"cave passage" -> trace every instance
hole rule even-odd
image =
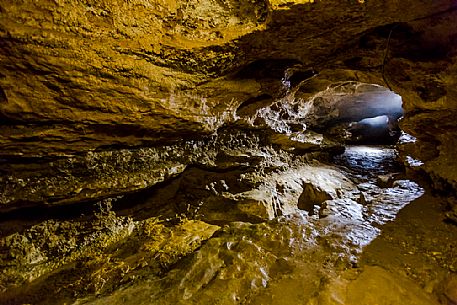
[[[219,130],[217,134],[199,142],[191,141],[156,149],[146,148],[131,152],[109,153],[100,156],[94,161],[103,165],[102,174],[113,164],[132,158],[137,162],[127,167],[127,178],[131,179],[131,168],[145,169],[145,176],[151,175],[151,166],[158,162],[164,176],[169,168],[163,166],[164,159],[177,169],[163,181],[143,190],[86,202],[49,209],[36,207],[27,214],[23,209],[7,214],[6,218],[16,215],[18,219],[7,219],[0,225],[3,232],[3,253],[12,253],[4,258],[8,265],[5,277],[10,283],[6,294],[0,296],[1,304],[22,304],[37,300],[36,304],[59,304],[61,299],[85,300],[85,304],[116,304],[117,300],[129,299],[131,304],[147,299],[153,304],[169,304],[208,303],[219,297],[222,304],[237,304],[238,300],[249,300],[250,304],[275,304],[282,291],[301,291],[284,296],[284,304],[300,304],[304,297],[312,302],[314,296],[336,288],[333,281],[349,269],[357,270],[364,250],[383,234],[383,227],[395,220],[400,211],[424,194],[424,188],[405,177],[396,147],[397,141],[415,141],[412,137],[400,131],[398,121],[403,113],[399,96],[380,86],[348,82],[336,85],[301,105],[290,106],[284,98],[271,105],[268,99],[259,104],[260,111],[239,111],[239,115],[260,115],[266,119],[261,131],[233,127]],[[66,287],[74,287],[74,291],[60,289],[54,294],[43,294],[47,281]],[[87,168],[92,155],[72,161],[69,170]],[[317,284],[324,276],[328,284],[324,288]],[[310,129],[302,128],[305,118]],[[179,162],[188,162],[187,166],[180,166]],[[33,279],[30,286],[24,279]],[[177,159],[178,155],[191,159]],[[72,195],[84,193],[80,189]],[[34,219],[34,214],[45,215]]]
[[[382,115],[372,118],[366,118],[359,121],[350,124],[349,129],[352,138],[348,141],[354,143],[367,144],[396,144],[399,138],[400,134],[400,129],[398,126],[398,119],[387,115]]]
[[[457,0],[412,1],[315,0],[164,0],[60,0],[0,0],[0,305],[208,305],[457,305]]]
[[[343,126],[347,126],[345,137],[346,143],[351,144],[392,145],[396,144],[401,134],[399,125],[399,121],[403,115],[402,100],[400,96],[386,88],[375,85],[365,84],[361,84],[359,92],[351,98],[351,94],[346,98],[342,98],[342,103],[335,105],[338,112],[337,122],[343,122]]]
[[[371,97],[367,103],[367,104],[376,106],[372,107],[379,111],[370,111],[370,105],[367,111],[366,117],[356,122],[351,122],[349,126],[350,138],[348,142],[352,143],[367,144],[396,144],[401,134],[401,131],[399,125],[399,121],[403,114],[402,101],[400,96],[390,91],[385,91],[375,97]]]
[[[336,107],[339,111],[337,122],[342,131],[342,136],[345,146],[344,152],[333,156],[332,160],[334,164],[344,167],[356,181],[372,184],[382,188],[392,187],[394,181],[404,176],[404,167],[403,162],[410,162],[411,156],[402,161],[397,147],[406,143],[414,143],[415,139],[400,129],[400,121],[404,114],[401,96],[383,87],[377,85],[361,84],[362,90],[352,96],[340,98],[343,102]],[[408,180],[406,184],[413,184],[417,186],[407,197],[411,196],[417,198],[423,195],[423,190],[414,182]],[[397,212],[407,204],[406,202]],[[402,197],[397,199],[402,202]],[[397,193],[399,197],[403,195]]]

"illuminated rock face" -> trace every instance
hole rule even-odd
[[[442,300],[455,301],[455,278],[442,278],[457,269],[455,237],[457,228],[442,221],[457,222],[457,203],[448,195],[449,210],[442,212],[442,201],[426,191],[415,217],[382,233],[393,249],[374,252],[414,283],[375,265],[362,270],[355,268],[362,250],[381,233],[381,227],[394,219],[400,209],[425,193],[418,184],[400,178],[395,148],[352,147],[344,151],[350,124],[368,118],[398,118],[400,95],[405,113],[399,125],[408,134],[402,134],[401,158],[430,177],[433,188],[454,196],[457,189],[457,26],[457,4],[455,0],[223,0],[0,0],[0,267],[0,304],[214,304],[302,304],[360,303],[359,292],[368,303],[384,299],[407,304],[436,304],[429,299],[431,291]],[[376,131],[389,133],[370,119]]]
[[[319,124],[300,112],[309,100],[335,83],[351,81],[379,84],[388,87],[402,96],[406,113],[401,127],[418,138],[418,144],[405,152],[426,163],[424,168],[441,182],[439,187],[456,186],[457,175],[447,169],[454,167],[456,95],[456,1],[336,1],[212,1],[6,1],[0,1],[0,70],[0,114],[2,122],[0,129],[1,160],[5,173],[25,180],[36,175],[23,167],[25,158],[57,157],[86,158],[87,151],[116,151],[120,148],[172,145],[213,133],[224,125],[258,129],[273,129],[275,133],[301,132],[310,125],[319,128]],[[136,186],[127,186],[126,191],[149,186],[162,179],[133,179]],[[63,192],[76,193],[81,188],[97,192],[101,182],[90,185],[78,186]],[[291,105],[301,110],[292,114],[284,105]],[[287,126],[280,125],[285,119],[276,115],[289,114]],[[37,166],[38,172],[53,166]],[[185,160],[179,160],[180,165],[190,164]]]

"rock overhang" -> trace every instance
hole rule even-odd
[[[27,158],[84,156],[88,151],[111,151],[149,146],[158,147],[210,135],[223,126],[247,127],[239,121],[240,108],[250,113],[269,104],[309,99],[336,83],[349,81],[383,85],[402,95],[406,114],[401,127],[418,138],[419,145],[407,151],[422,161],[433,161],[427,170],[439,176],[436,169],[441,168],[446,181],[452,184],[454,180],[444,169],[449,166],[447,139],[455,134],[456,126],[442,114],[455,113],[455,82],[456,30],[453,26],[457,9],[454,2],[442,0],[433,2],[329,1],[229,1],[222,3],[213,1],[171,2],[151,1],[57,2],[1,2],[1,39],[0,115],[2,119],[0,130],[1,155],[9,162],[21,162]],[[301,121],[282,132],[297,131],[307,123]],[[425,147],[436,152],[424,154],[418,147]]]

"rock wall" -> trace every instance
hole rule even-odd
[[[353,103],[368,95],[392,90],[402,96],[406,114],[400,125],[418,141],[401,146],[402,159],[413,158],[425,163],[418,168],[429,176],[435,189],[455,196],[457,185],[455,138],[457,106],[457,4],[452,0],[363,1],[359,0],[203,0],[179,1],[157,0],[0,0],[0,267],[0,304],[174,304],[205,303],[238,304],[357,303],[358,292],[375,299],[401,300],[409,304],[436,304],[433,294],[445,302],[455,300],[455,236],[457,212],[455,201],[445,214],[442,202],[413,182],[402,179],[394,149],[345,149],[338,135],[338,122],[363,118],[368,106],[372,115],[386,114],[369,103]],[[357,265],[361,252],[405,206],[425,193],[414,217],[391,228],[384,237],[395,251],[373,251],[413,281],[383,270],[376,260],[363,271]],[[411,266],[414,252],[426,255]],[[336,154],[335,165],[323,164]],[[389,234],[402,232],[398,241]]]
[[[69,202],[97,198],[151,186],[190,164],[198,163],[204,146],[214,140],[211,135],[224,125],[240,129],[272,130],[281,135],[266,139],[264,143],[291,147],[280,137],[292,138],[315,144],[300,146],[306,150],[333,145],[310,133],[301,133],[312,122],[306,121],[305,104],[333,84],[350,81],[380,84],[393,90],[403,97],[406,114],[401,126],[419,139],[416,145],[405,148],[403,152],[425,162],[424,170],[430,174],[440,189],[456,189],[454,135],[457,130],[454,118],[456,111],[457,6],[453,0],[427,1],[211,1],[123,1],[119,0],[103,1],[6,1],[0,1],[0,152],[2,205],[20,206],[43,202]],[[171,162],[164,154],[173,155],[177,150],[193,156]],[[103,169],[91,170],[92,159],[110,166],[102,176]],[[137,171],[131,166],[134,162],[148,164]],[[139,147],[152,147],[147,153],[138,153]],[[154,174],[144,178],[140,172],[146,169]],[[50,183],[49,176],[60,181]],[[154,157],[143,157],[151,151]]]

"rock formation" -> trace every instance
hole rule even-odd
[[[383,115],[397,119],[402,113],[379,101],[393,91],[402,97],[404,114],[399,127],[417,140],[400,146],[400,157],[409,172],[423,175],[437,192],[451,198],[457,194],[457,26],[457,3],[453,0],[418,1],[306,0],[206,0],[200,1],[126,0],[0,0],[0,212],[5,221],[2,228],[1,252],[3,299],[13,304],[51,302],[35,296],[43,291],[42,279],[60,281],[68,271],[73,277],[58,287],[74,287],[74,295],[57,292],[58,298],[72,300],[98,294],[124,294],[115,285],[145,277],[148,271],[157,276],[200,247],[215,259],[219,272],[237,258],[221,250],[215,255],[204,243],[230,250],[230,239],[254,228],[236,222],[259,223],[301,211],[313,219],[349,219],[353,227],[366,226],[374,233],[376,220],[367,216],[372,192],[324,162],[343,152],[350,122]],[[266,270],[291,268],[265,239],[246,233],[251,246],[264,247]],[[316,238],[294,219],[291,236],[307,235],[308,240],[296,247],[306,248]],[[397,181],[388,186],[399,192],[416,188]],[[455,219],[455,200],[449,199],[448,219]],[[28,225],[16,225],[14,220],[35,217]],[[259,232],[272,235],[271,228],[258,225]],[[416,160],[422,164],[414,170],[406,160]],[[265,279],[260,276],[250,284],[260,287]],[[166,280],[175,283],[177,274],[167,273]],[[195,297],[200,288],[184,292]],[[345,257],[352,257],[344,240]],[[192,257],[196,264],[204,264],[199,257]],[[81,264],[85,269],[80,275],[76,271]],[[132,295],[142,287],[132,286]],[[85,250],[91,259],[83,261]],[[337,255],[328,261],[339,263]],[[232,227],[219,229],[230,222]],[[165,219],[174,225],[163,225]]]
[[[269,106],[283,103],[281,99],[298,108],[314,96],[336,83],[350,81],[381,84],[393,90],[402,96],[406,113],[402,128],[417,137],[418,143],[410,154],[426,163],[424,169],[438,181],[440,188],[455,187],[456,177],[452,167],[453,146],[456,55],[455,2],[450,0],[433,2],[333,1],[253,1],[248,4],[236,1],[195,1],[191,2],[111,1],[96,2],[80,1],[5,1],[1,3],[1,124],[0,133],[4,195],[10,188],[31,187],[34,182],[45,188],[49,181],[37,182],[36,172],[62,168],[52,161],[31,170],[21,165],[31,158],[61,162],[91,162],[90,158],[103,158],[107,154],[116,155],[120,150],[142,147],[160,147],[214,133],[222,126],[244,121],[242,109],[266,109],[272,115],[291,115]],[[75,184],[73,189],[66,189],[64,193],[98,192],[97,187]],[[133,179],[131,183],[148,187],[163,179]],[[131,156],[121,164],[110,161],[118,173],[138,156]],[[250,118],[249,128],[264,128],[261,119]],[[100,180],[96,173],[87,171],[88,179]],[[123,189],[138,189],[123,180]],[[42,198],[50,202],[59,201],[49,194]],[[1,200],[5,207],[17,201],[6,199]],[[299,112],[291,120],[307,116]],[[278,132],[289,133],[288,128],[282,128]],[[156,170],[160,176],[168,169]]]

